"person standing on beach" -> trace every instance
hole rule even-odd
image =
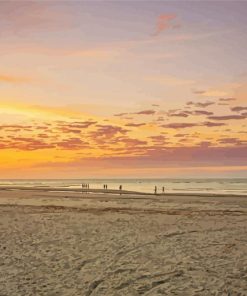
[[[120,194],[121,196],[122,186],[122,185],[119,186]]]
[[[157,186],[155,186],[154,191],[155,196],[157,193]]]
[[[163,185],[162,189],[162,193],[165,193],[165,189]]]

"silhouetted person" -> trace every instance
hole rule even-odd
[[[154,191],[155,196],[157,193],[157,186],[155,186]]]
[[[122,185],[119,186],[120,194],[121,196],[122,186]]]
[[[106,186],[105,184],[107,190],[108,186],[106,183]]]
[[[165,193],[165,187],[163,185],[162,190],[162,192]]]

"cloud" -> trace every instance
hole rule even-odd
[[[195,110],[195,112],[194,110],[192,114],[197,115],[213,115],[213,112],[211,112],[203,110]]]
[[[145,115],[152,115],[156,113],[156,111],[154,110],[149,109],[147,110],[143,110],[138,112],[130,113],[122,113],[114,114],[114,116],[120,117],[125,116],[130,114]],[[126,117],[125,119],[134,119],[132,118]]]
[[[184,134],[186,133],[182,134],[180,133],[173,136],[176,137],[182,137],[190,135],[188,134]]]
[[[208,148],[206,147],[212,146],[212,143],[208,141],[201,141],[199,145],[202,147]]]
[[[62,133],[74,133],[78,134],[81,133],[81,130],[79,129],[80,130],[76,129],[64,127],[61,127],[60,129]]]
[[[208,119],[215,120],[239,120],[244,119],[247,117],[243,115],[226,115],[224,116],[209,116]]]
[[[168,124],[162,125],[162,127],[174,129],[179,129],[193,127],[198,126],[198,124],[196,123],[170,123]]]
[[[114,116],[120,116],[118,117],[124,116],[129,114],[127,113],[117,113],[119,114],[114,114]]]
[[[80,122],[76,121],[77,122],[65,122],[59,125],[62,127],[69,128],[84,129],[89,127],[97,123],[97,121],[84,121]]]
[[[219,143],[224,144],[234,144],[239,145],[246,144],[247,142],[247,141],[243,141],[240,139],[232,137],[233,138],[223,138],[218,140]]]
[[[232,107],[231,110],[237,112],[243,111],[247,110],[247,107],[245,106],[234,106],[236,107]]]
[[[149,137],[155,144],[156,145],[161,145],[168,144],[169,142],[167,138],[168,137],[166,137],[163,135],[159,135],[155,136],[151,136]]]
[[[211,122],[207,122],[209,121],[202,123],[202,126],[213,127],[217,127],[227,125],[225,123]]]
[[[56,142],[56,146],[59,148],[68,150],[72,150],[79,149],[88,148],[89,146],[89,144],[88,143],[84,141],[79,138],[70,138],[59,142]]]
[[[188,117],[191,112],[187,111],[182,111],[180,112],[175,113],[169,112],[166,114],[170,117]]]
[[[154,110],[142,110],[144,111],[135,112],[137,113],[133,113],[131,114],[145,115],[152,115],[156,113],[156,111]]]
[[[192,127],[201,126],[214,127],[218,126],[223,126],[226,124],[224,123],[218,123],[212,122],[206,121],[208,122],[198,123],[171,123],[163,125],[162,126],[162,127],[176,129],[188,128]]]
[[[206,110],[202,110],[186,111],[188,110],[183,111],[179,111],[179,112],[176,110],[171,110],[167,112],[167,116],[172,117],[185,117],[185,118],[189,116],[190,115],[213,115],[213,112],[205,111]]]
[[[14,132],[16,130],[24,130],[28,131],[32,130],[33,126],[29,125],[22,125],[16,124],[14,125],[0,125],[0,130],[3,129],[8,129],[10,132],[13,128]]]
[[[154,33],[153,36],[157,36],[162,32],[167,29],[173,28],[173,26],[172,22],[176,17],[176,15],[174,14],[161,14],[157,19],[156,28]]]
[[[203,90],[194,90],[193,93],[195,94],[199,94],[200,95],[205,93],[207,91]]]
[[[226,102],[233,101],[237,99],[235,98],[219,98],[219,101]]]
[[[196,102],[190,101],[186,103],[186,105],[191,106],[200,107],[204,108],[214,104],[216,103],[211,101],[201,102]]]
[[[91,137],[92,135],[92,140],[94,140],[99,143],[103,143],[106,139],[114,139],[114,137],[118,134],[126,134],[129,130],[123,128],[119,126],[107,125],[96,125],[97,128],[99,128],[95,131],[90,132]]]
[[[164,121],[164,117],[160,116],[159,116],[156,121],[159,122]]]
[[[146,145],[147,143],[147,141],[137,139],[129,138],[121,138],[123,139],[119,139],[120,143],[123,143],[127,145],[127,146],[131,145],[129,146],[133,146]]]
[[[138,127],[143,126],[146,124],[144,123],[129,123],[125,124],[125,126],[130,127]]]
[[[2,141],[1,149],[16,149],[25,151],[29,151],[43,149],[48,149],[55,148],[55,145],[53,144],[47,143],[42,139],[38,139],[26,137],[10,137],[12,138],[4,141]]]

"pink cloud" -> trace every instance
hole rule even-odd
[[[46,143],[43,139],[35,139],[27,137],[11,137],[10,139],[3,141],[2,142],[1,149],[16,149],[20,150],[29,151],[41,149],[46,149],[55,148],[55,145],[50,143]]]
[[[196,115],[213,115],[213,112],[211,112],[203,110],[197,110],[193,111],[193,114]]]
[[[96,121],[84,121],[80,122],[64,122],[61,124],[59,124],[63,127],[69,128],[84,129],[89,127],[97,123]]]
[[[204,126],[211,127],[215,127],[227,125],[225,123],[211,122],[205,122],[201,124]]]
[[[152,115],[156,113],[156,111],[154,110],[142,110],[144,111],[140,111],[132,114],[146,115]]]
[[[158,35],[165,30],[173,27],[172,21],[176,18],[176,15],[174,14],[161,14],[157,19],[156,27],[155,31],[153,35],[156,36]]]
[[[146,145],[147,143],[147,142],[142,140],[130,138],[123,138],[119,141],[122,143],[125,143],[127,145],[134,146],[138,145],[136,146],[141,145]]]
[[[91,135],[93,140],[94,140],[98,143],[102,143],[107,139],[113,139],[114,141],[114,137],[119,134],[125,134],[130,130],[124,129],[122,127],[110,125],[96,125],[98,129],[95,131],[93,131],[89,134]]]
[[[144,123],[127,123],[129,124],[125,124],[125,126],[130,127],[138,127],[143,126],[146,124]]]
[[[59,149],[60,148],[68,150],[73,150],[77,149],[88,148],[89,146],[89,144],[88,143],[84,141],[79,138],[70,138],[56,143],[56,145]]]
[[[117,113],[119,114],[114,114],[114,116],[119,116],[120,117],[126,115],[128,115],[128,113]]]
[[[175,129],[179,129],[193,127],[198,126],[198,124],[194,123],[170,123],[168,124],[162,125],[162,127]]]
[[[191,105],[196,107],[200,107],[204,108],[209,106],[215,104],[215,103],[211,101],[201,102],[196,102],[190,101],[185,104],[189,106]]]
[[[241,139],[235,138],[221,138],[223,139],[219,139],[218,142],[222,144],[238,144],[236,145],[246,144],[247,142],[247,141],[242,141]]]
[[[237,112],[243,111],[247,110],[247,107],[245,106],[235,106],[237,107],[232,107],[231,110]]]
[[[247,118],[245,117],[247,116],[239,115],[226,115],[224,116],[209,116],[208,119],[215,120],[239,120]]]
[[[168,115],[168,116],[173,117],[188,117],[191,112],[183,111],[175,113],[170,113],[170,115],[168,111]]]

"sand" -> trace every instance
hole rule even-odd
[[[247,197],[227,196],[215,196],[167,195],[163,196],[128,194],[110,194],[50,191],[44,189],[12,190],[1,188],[0,195],[0,296],[55,295],[117,295],[247,295]]]

